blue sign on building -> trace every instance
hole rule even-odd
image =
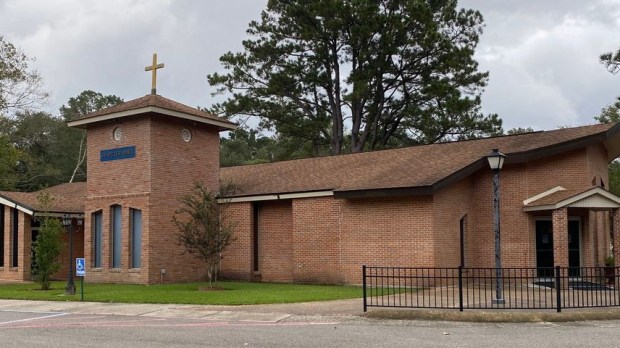
[[[136,155],[136,146],[130,146],[126,147],[111,149],[100,150],[100,161],[110,161],[123,159],[134,158]]]

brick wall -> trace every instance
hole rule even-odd
[[[179,208],[178,199],[189,192],[196,181],[201,180],[206,187],[214,191],[219,191],[219,134],[216,128],[168,118],[156,121],[154,116],[151,129],[152,141],[152,175],[149,223],[151,227],[149,245],[150,252],[148,262],[150,282],[159,282],[161,269],[167,270],[163,281],[201,281],[206,279],[206,271],[204,262],[192,255],[185,253],[183,247],[177,244],[178,229],[172,221],[174,211]],[[182,139],[181,132],[186,127],[192,134],[191,141],[186,142]]]
[[[245,203],[225,204],[223,211],[224,216],[223,223],[233,228],[233,237],[234,239],[227,249],[222,254],[221,270],[223,277],[233,279],[250,280],[252,275],[253,260],[252,250],[253,246],[252,237],[253,228],[252,223],[252,202],[243,202]]]
[[[149,226],[147,222],[150,214],[150,195],[152,176],[152,148],[150,140],[152,136],[152,121],[147,116],[116,120],[109,123],[101,123],[89,127],[87,133],[88,141],[87,168],[88,172],[87,193],[87,200],[85,204],[84,227],[84,254],[86,261],[88,281],[99,282],[132,283],[149,283],[148,270],[149,241]],[[130,243],[129,208],[142,209],[142,244],[142,251],[143,260],[141,269],[130,269]],[[111,252],[112,248],[111,209],[115,205],[121,206],[121,268],[112,268]],[[93,227],[92,214],[102,212],[102,255],[100,268],[93,268]],[[128,146],[136,146],[136,158],[100,162],[100,150],[118,148]],[[118,126],[122,129],[122,138],[118,140],[114,139],[113,132]]]
[[[341,200],[342,221],[341,234],[341,265],[344,283],[361,284],[361,267],[365,264],[371,266],[399,266],[434,267],[434,249],[435,241],[432,232],[432,197],[395,197],[388,198]]]
[[[278,201],[260,202],[259,229],[259,269],[262,281],[288,282],[339,283],[361,284],[361,265],[422,266],[433,266],[434,260],[432,228],[432,199],[428,197],[418,197],[342,200],[331,197],[323,197]],[[230,203],[227,210],[232,211],[235,218],[241,218],[235,231],[237,239],[225,254],[222,263],[224,276],[245,279],[252,273],[252,203]]]
[[[268,282],[290,282],[294,281],[293,271],[294,267],[293,252],[293,229],[292,206],[291,200],[283,200],[281,201],[273,201],[261,202],[259,217],[259,243],[259,271],[261,275],[261,280]]]
[[[610,213],[602,211],[593,211],[588,213],[590,223],[587,224],[588,232],[585,236],[587,237],[584,244],[584,258],[586,262],[584,265],[591,266],[598,266],[603,265],[606,257],[610,255],[609,245],[612,242],[610,236],[611,227],[610,222]],[[602,144],[588,146],[586,155],[588,174],[592,184],[609,189],[609,176],[607,158],[607,153]]]
[[[465,216],[465,265],[469,267],[494,267],[495,242],[493,224],[493,171],[484,167],[475,174],[437,192],[434,197],[406,197],[351,199],[337,199],[330,197],[261,202],[260,217],[260,270],[263,281],[285,281],[331,283],[361,283],[361,265],[433,267],[457,267],[460,263],[460,220]],[[530,163],[506,165],[500,174],[501,250],[503,267],[536,267],[535,221],[540,218],[551,219],[551,211],[529,213],[523,211],[523,200],[559,185],[569,189],[582,189],[588,186],[594,169],[601,175],[603,166],[598,163],[603,160],[596,148],[588,157],[585,149]],[[252,203],[228,204],[240,224],[236,231],[238,239],[226,254],[223,263],[225,273],[246,279],[252,274]],[[590,213],[584,209],[569,209],[566,216],[582,220],[582,263],[587,266],[593,262],[594,248],[602,236],[587,225],[602,223],[589,215],[602,215],[596,219],[605,220],[604,213]],[[564,235],[558,243],[567,241]]]
[[[586,150],[587,172],[587,176],[591,181],[596,177],[603,181],[601,182],[605,188],[609,189],[608,171],[607,152],[602,144],[588,146]],[[599,183],[594,183],[594,186],[599,186]]]
[[[474,196],[473,185],[473,178],[469,177],[436,193],[433,199],[433,233],[435,234],[434,247],[434,267],[458,267],[460,263],[460,220],[465,217],[464,245],[465,249],[465,265],[467,266],[476,260],[477,256],[473,251],[473,246],[478,244],[482,241],[472,238],[473,234],[468,233],[477,226],[471,223],[474,216],[472,208],[472,200]],[[452,252],[444,252],[449,249]]]
[[[149,283],[204,280],[206,275],[204,263],[192,255],[184,253],[184,248],[177,243],[177,228],[172,221],[174,211],[179,208],[178,198],[189,192],[196,180],[202,180],[209,189],[219,190],[219,134],[216,128],[175,119],[155,114],[148,114],[143,116],[116,120],[112,122],[95,125],[88,129],[88,196],[85,208],[85,221],[84,250],[87,261],[87,276],[90,281],[107,282]],[[142,210],[142,260],[140,269],[130,266],[131,255],[130,234],[130,208]],[[121,268],[111,268],[111,209],[112,205],[120,205],[122,209],[121,248]],[[92,214],[100,210],[103,215],[102,268],[92,269],[93,254],[92,245]],[[104,150],[127,146],[136,146],[136,158],[103,162],[99,161],[99,151]],[[192,134],[191,141],[185,142],[180,134],[183,128],[189,129]],[[113,130],[121,126],[123,135],[119,141],[113,138]]]
[[[151,135],[151,121],[147,116],[129,119],[121,119],[114,122],[97,124],[88,128],[87,135],[87,169],[88,173],[87,190],[89,198],[116,196],[120,195],[149,193],[151,189],[151,167],[152,151],[150,141]],[[127,146],[136,146],[136,158],[100,162],[100,151],[106,149],[112,149]],[[118,127],[122,129],[122,138],[118,141],[113,138],[113,130]]]
[[[330,283],[342,283],[344,280],[341,269],[341,226],[340,202],[330,197],[323,197],[319,198],[296,199],[292,201],[293,231],[294,282]]]
[[[532,173],[528,165],[520,164],[514,165],[506,164],[499,174],[500,190],[500,232],[502,263],[502,267],[535,267],[535,223],[534,214],[523,212],[523,200],[553,187],[544,187]],[[483,168],[474,175],[474,194],[472,219],[469,230],[473,254],[472,267],[495,267],[495,242],[493,196],[493,173],[491,169]],[[544,173],[546,170],[535,167],[533,173]]]

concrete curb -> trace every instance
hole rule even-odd
[[[491,322],[506,323],[549,322],[594,321],[592,320],[620,320],[620,309],[612,309],[606,308],[593,310],[592,309],[584,310],[579,309],[571,310],[566,310],[560,313],[554,311],[518,312],[497,311],[493,312],[473,310],[461,312],[457,311],[441,311],[410,309],[376,309],[363,314],[362,317],[377,319],[414,320],[459,321],[462,322]]]

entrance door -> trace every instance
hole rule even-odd
[[[553,228],[551,220],[536,220],[536,239],[537,275],[540,277],[552,277],[554,273],[553,269],[554,265],[553,250]],[[580,276],[580,220],[568,220],[568,246],[569,276]]]
[[[579,232],[580,228],[580,221],[576,220],[569,220],[568,225],[568,250],[569,256],[569,276],[580,276],[580,236]]]
[[[552,220],[536,220],[536,245],[537,275],[539,277],[552,277],[554,273],[553,268],[554,264],[553,253],[553,239]]]

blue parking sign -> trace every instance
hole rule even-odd
[[[85,259],[83,258],[76,258],[76,276],[84,277],[86,272],[85,269]]]

